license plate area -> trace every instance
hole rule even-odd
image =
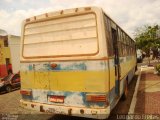
[[[58,96],[52,95],[48,95],[48,100],[49,102],[58,103],[64,103],[64,100],[65,96]]]

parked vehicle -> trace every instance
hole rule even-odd
[[[137,61],[138,63],[142,63],[143,59],[142,53],[140,49],[138,49],[137,52]]]
[[[20,88],[20,76],[17,72],[17,74],[9,74],[9,75],[5,77],[0,80],[0,92],[4,91],[9,92],[10,92],[14,89],[16,88]]]

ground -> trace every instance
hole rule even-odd
[[[140,79],[138,91],[137,96],[137,100],[135,108],[135,113],[138,114],[151,114],[160,115],[160,106],[159,108],[160,104],[160,76],[156,74],[154,74],[155,69],[153,68],[155,67],[145,67],[147,68],[143,67],[145,68],[140,68],[142,69],[141,72],[141,79]]]

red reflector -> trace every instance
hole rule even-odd
[[[33,108],[37,105],[32,104],[31,103],[31,107]]]
[[[51,102],[60,103],[64,103],[64,96],[48,96],[48,100]]]
[[[49,66],[51,66],[51,68],[56,68],[57,66],[57,64],[53,63]]]
[[[24,90],[20,90],[20,94],[25,95],[31,95],[31,91]]]
[[[106,96],[104,95],[87,95],[86,97],[86,101],[93,102],[106,102]]]

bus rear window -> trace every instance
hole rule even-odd
[[[23,56],[26,57],[49,57],[72,56],[93,54],[97,53],[98,49],[98,40],[96,18],[95,14],[91,13],[82,15],[75,16],[71,16],[60,18],[50,20],[46,20],[38,22],[26,24],[24,28],[23,39]]]

